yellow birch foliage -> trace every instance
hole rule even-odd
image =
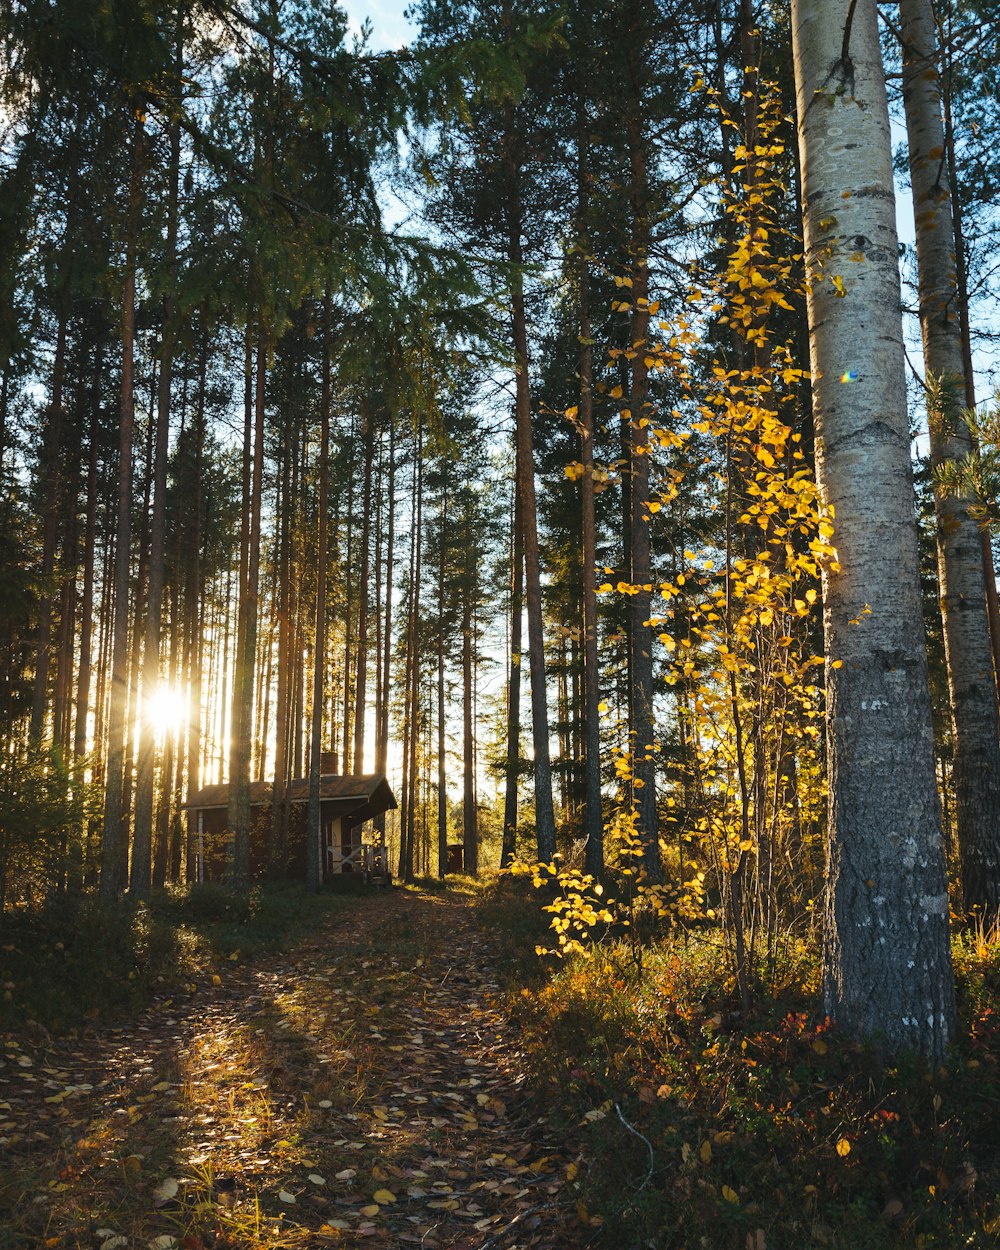
[[[672,463],[658,468],[659,494],[649,512],[670,508],[696,455],[713,467],[715,511],[721,523],[701,549],[684,551],[672,577],[658,585],[660,608],[649,624],[663,648],[666,684],[674,688],[679,715],[688,717],[689,760],[679,791],[661,796],[661,806],[679,813],[681,847],[678,877],[668,888],[641,881],[637,841],[628,809],[618,813],[606,837],[615,876],[626,883],[611,900],[589,876],[554,865],[535,866],[535,883],[559,886],[549,909],[560,954],[581,950],[608,925],[634,926],[637,908],[689,918],[711,915],[705,870],[713,870],[729,936],[746,928],[750,952],[774,922],[779,865],[790,867],[816,843],[824,800],[820,742],[824,711],[815,618],[824,563],[836,568],[833,516],[821,504],[818,488],[800,445],[795,416],[808,402],[807,375],[775,328],[781,310],[792,310],[800,291],[798,240],[779,224],[779,206],[789,193],[781,175],[787,164],[777,91],[765,85],[759,102],[755,148],[736,148],[738,191],[722,193],[731,242],[722,274],[690,290],[685,311],[663,321],[659,302],[647,303],[659,338],[608,353],[631,360],[640,351],[653,374],[667,370],[682,398],[671,411],[649,419],[651,456],[669,450]],[[725,328],[726,356],[706,349],[712,323]],[[602,585],[603,593],[634,594],[638,588],[621,581]],[[603,392],[630,418],[621,386]],[[632,764],[627,756],[615,760],[620,782],[628,781]],[[627,314],[632,306],[626,290],[612,309]]]

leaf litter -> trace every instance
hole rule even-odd
[[[395,890],[358,897],[347,922],[332,919],[294,950],[255,965],[226,965],[125,1024],[58,1039],[30,1028],[0,1039],[0,1146],[8,1163],[0,1187],[0,1250],[21,1246],[200,1250],[318,1245],[420,1246],[427,1250],[475,1250],[479,1247],[574,1247],[589,1239],[571,1185],[580,1163],[570,1144],[547,1122],[518,1064],[518,1042],[494,1001],[500,991],[489,938],[461,898]]]

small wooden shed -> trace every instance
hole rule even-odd
[[[383,831],[364,836],[364,825],[398,805],[384,774],[348,775],[325,773],[320,778],[321,839],[325,877],[356,871],[385,878],[389,872]],[[222,880],[228,829],[229,786],[223,783],[203,787],[185,804],[189,819],[190,843],[197,857],[197,881]],[[279,875],[302,880],[306,874],[306,856],[309,778],[291,780],[281,797],[287,805],[287,832]],[[267,781],[251,782],[250,877],[262,879],[268,870],[268,848],[274,825],[275,787]]]

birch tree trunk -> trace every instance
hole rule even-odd
[[[1000,909],[1000,740],[980,528],[969,514],[967,497],[937,494],[935,499],[941,611],[946,651],[953,739],[953,769],[965,909],[994,914]],[[903,47],[903,85],[915,218],[920,314],[926,372],[938,395],[938,412],[929,411],[932,465],[961,460],[972,451],[971,433],[958,414],[966,393],[953,223],[939,85],[934,17],[931,0],[900,0],[900,18]]]
[[[824,986],[827,1012],[849,1033],[869,1038],[886,1054],[911,1049],[937,1062],[953,1030],[954,1002],[948,927],[948,897],[935,775],[925,646],[922,627],[902,336],[890,133],[875,0],[792,0],[792,25],[803,189],[805,253],[811,276],[808,301],[818,477],[824,503],[835,510],[838,563],[824,569],[829,788],[829,863],[825,905]]]

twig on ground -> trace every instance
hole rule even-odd
[[[641,1140],[646,1146],[649,1156],[649,1167],[646,1176],[637,1192],[645,1188],[652,1177],[655,1165],[655,1159],[653,1147],[650,1141],[629,1122],[624,1115],[617,1101],[614,1105],[618,1118],[626,1129]]]

